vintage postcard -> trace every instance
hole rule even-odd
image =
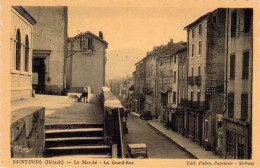
[[[157,167],[260,167],[259,155],[259,98],[258,94],[260,70],[259,61],[259,39],[260,14],[258,1],[204,0],[64,0],[58,1],[44,0],[1,0],[1,67],[0,89],[1,125],[1,146],[0,167],[18,167]]]

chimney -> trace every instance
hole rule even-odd
[[[101,31],[99,31],[99,38],[103,39],[103,32]]]

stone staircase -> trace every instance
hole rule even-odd
[[[76,156],[82,157],[97,158],[111,158],[111,147],[104,144],[104,135],[103,124],[53,124],[51,125],[45,125],[45,157]]]

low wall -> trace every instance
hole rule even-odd
[[[27,107],[17,110],[11,112],[11,140],[10,138],[11,144],[11,157],[14,158],[33,158],[42,157],[44,156],[45,146],[45,108],[43,107]]]

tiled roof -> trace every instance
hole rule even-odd
[[[69,38],[69,39],[73,41],[78,38],[82,35],[85,35],[89,34],[94,37],[98,40],[105,44],[107,48],[108,44],[108,42],[107,42],[101,38],[89,31],[85,31],[87,32],[81,33],[73,37]]]

